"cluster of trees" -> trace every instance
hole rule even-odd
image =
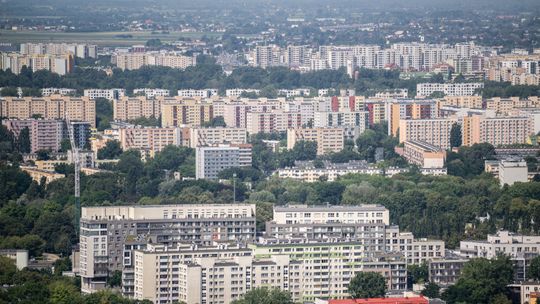
[[[174,69],[166,67],[147,66],[136,70],[125,70],[115,69],[112,75],[108,76],[105,72],[96,69],[76,68],[74,72],[63,76],[44,70],[33,72],[25,66],[17,76],[10,71],[0,71],[0,87],[4,87],[0,93],[4,96],[18,96],[17,87],[21,87],[24,96],[39,96],[41,87],[64,87],[77,89],[81,93],[84,88],[106,88],[121,87],[132,93],[134,88],[147,87],[164,88],[173,91],[180,89],[194,89],[217,88],[222,92],[231,88],[255,88],[261,90],[261,96],[273,98],[277,96],[277,89],[288,89],[306,87],[317,89],[326,88],[355,88],[357,94],[362,94],[370,96],[381,90],[389,90],[401,88],[407,88],[412,97],[415,93],[417,84],[421,82],[444,82],[443,76],[439,74],[427,79],[421,78],[401,79],[399,70],[382,70],[360,69],[354,79],[349,76],[344,68],[336,70],[323,70],[304,73],[291,70],[286,67],[271,67],[266,69],[255,67],[241,67],[236,69],[229,75],[225,75],[221,66],[216,64],[215,59],[204,55],[199,55],[197,66],[189,67],[184,70]],[[540,94],[540,86],[513,86],[509,83],[497,82],[487,82],[485,87],[482,91],[483,97],[503,96],[501,97],[515,96],[526,97]],[[317,94],[315,90],[311,94]]]
[[[500,188],[498,181],[491,176],[483,174],[466,179],[455,176],[434,177],[412,172],[390,178],[379,176],[349,175],[332,182],[303,183],[298,181],[273,178],[260,182],[250,194],[248,200],[254,202],[266,202],[279,205],[288,203],[319,204],[329,203],[334,205],[372,203],[383,205],[390,210],[391,222],[400,226],[403,230],[412,232],[418,237],[428,237],[445,240],[449,249],[458,246],[460,240],[467,238],[484,239],[488,233],[493,233],[500,228],[527,233],[540,233],[540,225],[531,224],[540,222],[540,183],[535,182],[525,183],[517,183],[509,187]],[[478,219],[488,214],[490,219],[482,222]],[[466,226],[474,227],[466,230]]]
[[[82,295],[78,285],[81,282],[75,278],[69,278],[62,275],[62,271],[70,270],[70,261],[67,259],[60,260],[55,263],[55,269],[54,273],[47,270],[40,271],[25,269],[19,271],[10,259],[6,257],[0,257],[0,286],[9,286],[9,288],[0,288],[0,303],[29,303],[44,304],[48,303],[57,304],[94,304],[98,303],[121,304],[152,304],[147,300],[140,301],[127,299],[117,294],[107,290],[88,295]]]

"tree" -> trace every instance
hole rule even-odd
[[[209,121],[202,124],[203,127],[226,127],[226,124],[223,116],[218,116],[214,117]]]
[[[424,263],[425,264],[419,265],[409,265],[407,268],[408,276],[410,279],[411,284],[422,283],[424,283],[428,281],[429,277],[429,272],[428,265]]]
[[[424,289],[421,293],[422,295],[427,297],[430,298],[439,298],[440,296],[440,292],[439,294],[440,288],[437,284],[431,282],[427,284]]]
[[[49,152],[50,152],[49,150],[45,150],[41,149],[41,150],[36,151],[37,156],[37,160],[48,160],[50,159]]]
[[[49,286],[50,294],[50,304],[75,304],[82,303],[82,298],[80,293],[78,289],[72,284],[65,282],[60,281],[56,281]]]
[[[536,280],[540,280],[540,256],[537,256],[531,260],[531,262],[528,274],[528,278]]]
[[[110,123],[113,119],[113,107],[111,101],[105,98],[96,98],[95,102],[96,114],[96,124],[98,131],[102,131],[110,127]]]
[[[117,287],[121,286],[122,282],[122,271],[116,270],[109,275],[107,282],[107,285],[111,287]]]
[[[69,138],[65,138],[61,140],[60,145],[61,146],[60,151],[65,153],[66,152],[70,150],[71,150],[71,143]]]
[[[383,297],[386,293],[386,280],[381,274],[373,272],[359,272],[350,282],[348,289],[349,294],[354,298],[366,298]]]
[[[460,147],[462,144],[462,136],[461,125],[457,123],[454,123],[451,128],[450,137],[450,143],[451,147]]]
[[[108,142],[107,140],[105,147],[99,149],[97,155],[98,159],[115,159],[119,157],[122,153],[122,149],[119,141],[115,140],[109,140]]]
[[[299,161],[308,160],[314,160],[317,156],[317,143],[318,142],[301,140],[296,142],[292,150],[295,160],[301,160]]]
[[[484,304],[493,303],[494,298],[501,298],[500,294],[506,298],[507,289],[507,285],[513,281],[513,268],[512,263],[509,257],[501,255],[494,259],[489,260],[484,258],[479,258],[473,259],[466,263],[463,268],[462,273],[456,284],[448,288],[443,295],[443,299],[449,302],[454,303],[459,302]]]
[[[30,153],[31,151],[31,147],[30,132],[28,127],[25,127],[20,131],[18,139],[18,147],[20,152],[23,153]]]
[[[17,271],[15,264],[12,259],[4,256],[0,256],[0,286],[7,284],[8,285],[12,283],[13,277]]]
[[[241,299],[231,302],[231,304],[293,304],[291,296],[289,292],[279,290],[278,288],[271,289],[264,287],[261,287],[252,289],[245,294]]]

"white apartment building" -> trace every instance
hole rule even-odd
[[[195,148],[203,146],[213,146],[221,144],[247,144],[247,130],[244,128],[227,128],[221,127],[219,128],[190,128],[190,147]]]
[[[333,112],[327,111],[329,112],[314,112],[314,128],[342,128],[344,131],[344,135],[346,139],[356,140],[365,130],[368,126],[369,118],[368,120],[369,112],[367,111]]]
[[[436,259],[442,259],[445,255],[445,243],[441,240],[432,240],[424,238],[415,239],[413,234],[410,232],[400,232],[398,226],[386,227],[386,242],[387,246],[386,250],[389,252],[397,252],[402,253],[405,257],[408,265],[414,264],[416,265],[420,265]]]
[[[218,94],[218,89],[205,89],[199,90],[189,89],[185,89],[183,90],[179,90],[177,91],[177,95],[181,97],[187,97],[192,98],[196,97],[205,98],[209,98],[213,96],[217,96]]]
[[[22,43],[20,46],[20,53],[26,55],[60,55],[71,54],[76,57],[83,58],[97,58],[97,45],[81,44],[53,43]]]
[[[121,89],[115,88],[117,89],[85,89],[84,91],[84,95],[85,97],[89,97],[91,99],[101,98],[105,98],[111,100],[115,100],[120,99],[120,98],[125,96],[125,89]]]
[[[244,145],[222,145],[210,147],[196,147],[196,179],[217,179],[220,172],[226,169],[237,167],[250,167],[252,164],[252,154],[251,145],[246,144]]]
[[[418,83],[417,86],[417,97],[426,97],[430,96],[433,92],[441,92],[445,95],[454,96],[468,96],[475,95],[476,90],[484,88],[484,83]]]
[[[63,88],[44,88],[40,90],[43,97],[48,97],[55,94],[64,95],[74,95],[76,94],[76,90],[75,89]]]
[[[296,205],[289,205],[287,206],[275,206],[273,209],[273,218],[272,223],[279,224],[318,224],[341,223],[346,223],[351,224],[378,223],[386,225],[390,225],[389,214],[389,210],[380,205],[339,206],[318,206]]]
[[[479,240],[481,241],[469,240],[460,242],[460,253],[469,258],[481,257],[491,259],[495,258],[499,254],[509,255],[512,258],[530,258],[540,254],[540,236],[530,236],[515,234],[508,231],[498,231],[496,234],[487,236],[487,240]]]
[[[226,92],[226,96],[229,97],[239,97],[243,94],[241,93],[254,93],[258,95],[260,94],[260,90],[256,89],[245,89],[238,88],[234,89],[227,89]]]
[[[498,168],[499,170],[499,179],[501,187],[507,184],[510,186],[517,182],[528,182],[528,168],[527,163],[523,160],[511,161],[513,160],[502,160],[499,164]]]
[[[164,97],[169,97],[170,95],[170,91],[165,89],[153,88],[155,89],[149,88],[140,88],[138,89],[134,89],[133,92],[134,95],[143,95],[147,97],[147,98]]]
[[[149,300],[156,304],[177,302],[192,303],[205,303],[210,304],[229,303],[240,298],[249,290],[256,287],[264,286],[288,290],[289,286],[290,258],[286,255],[278,255],[267,258],[255,258],[252,249],[236,245],[218,244],[204,247],[182,244],[175,247],[166,247],[162,245],[149,245],[147,249],[134,251],[134,298],[140,300]]]

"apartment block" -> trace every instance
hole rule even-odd
[[[84,96],[90,98],[90,99],[103,98],[110,100],[116,100],[121,98],[125,96],[126,94],[125,89],[120,89],[117,88],[113,89],[85,89],[84,92]]]
[[[395,101],[387,103],[387,109],[388,113],[386,117],[388,121],[389,135],[397,137],[400,126],[400,120],[407,119],[433,119],[438,117],[438,110],[436,102],[432,100],[426,101],[406,100],[408,101]]]
[[[437,92],[441,92],[445,95],[452,96],[468,96],[475,95],[478,90],[484,87],[484,83],[418,83],[417,86],[417,97],[429,97],[433,93]]]
[[[414,238],[414,235],[410,232],[400,232],[398,226],[390,226],[386,228],[386,242],[387,246],[386,251],[389,252],[402,253],[404,256],[408,265],[416,264],[417,265],[423,264],[435,259],[442,259],[445,255],[445,243],[441,240],[434,240],[423,238]]]
[[[452,126],[456,121],[452,119],[402,119],[399,123],[399,139],[400,143],[407,141],[422,141],[441,148],[445,150],[450,148],[450,133]]]
[[[295,145],[298,141],[312,141],[317,143],[317,155],[322,155],[342,151],[344,147],[344,130],[341,128],[296,128],[287,130],[287,149],[293,149]]]
[[[171,246],[186,242],[194,244],[209,245],[216,241],[234,241],[243,242],[255,240],[255,205],[249,204],[197,205],[184,204],[178,205],[84,207],[81,212],[80,233],[80,264],[81,290],[86,293],[94,292],[104,288],[109,273],[115,270],[123,270],[129,283],[124,285],[124,293],[133,294],[134,290],[133,282],[134,250],[143,249],[150,243]]]
[[[412,140],[414,141],[404,141],[403,156],[409,163],[414,164],[422,168],[440,168],[444,167],[445,163],[446,156],[446,152],[439,147],[425,142]]]
[[[183,90],[178,90],[176,94],[180,97],[193,98],[197,97],[202,98],[209,98],[213,96],[217,96],[218,94],[218,89],[206,89],[198,90],[190,89],[187,89]]]
[[[518,258],[523,257],[529,259],[534,257],[540,254],[540,236],[530,236],[517,234],[507,231],[498,231],[497,233],[488,235],[486,240],[466,240],[460,242],[460,250],[461,254],[469,258],[481,257],[491,259],[496,258],[498,254],[502,254],[510,256],[512,258]]]
[[[282,110],[274,110],[267,112],[246,112],[246,127],[250,135],[251,134],[264,133],[283,132],[290,128],[300,128],[302,125],[302,115],[298,112],[286,112]]]
[[[132,97],[123,96],[119,99],[115,99],[113,102],[113,114],[114,120],[128,121],[143,117],[150,118],[159,118],[161,114],[161,99],[149,98],[144,96]]]
[[[533,122],[532,118],[528,116],[516,117],[508,116],[490,117],[486,115],[471,115],[463,118],[462,129],[463,145],[469,146],[478,143],[489,143],[495,146],[526,143],[528,138],[533,132]]]
[[[289,289],[290,275],[290,258],[286,255],[278,255],[268,258],[255,258],[251,249],[237,245],[219,244],[203,247],[183,244],[176,247],[168,248],[161,245],[149,245],[147,249],[134,251],[134,298],[140,300],[149,300],[155,303],[169,303],[181,301],[187,303],[229,303],[242,297],[242,295],[251,289],[260,286],[270,287],[285,290]]]
[[[374,253],[365,248],[363,242],[347,241],[293,240],[269,240],[249,245],[254,250],[254,254],[259,257],[269,257],[287,254],[294,263],[295,267],[289,267],[289,278],[293,280],[288,283],[293,300],[297,302],[313,302],[317,299],[342,298],[349,298],[348,289],[350,280],[359,272],[378,272],[386,279],[388,291],[402,291],[406,289],[407,282],[406,275],[406,262],[400,254]]]
[[[181,129],[172,127],[167,128],[149,127],[134,127],[132,128],[123,128],[119,130],[119,139],[122,149],[125,151],[129,149],[134,149],[146,151],[150,151],[152,156],[156,152],[160,151],[167,146],[170,145],[180,146],[182,144]]]
[[[247,144],[247,130],[244,128],[229,128],[221,127],[219,128],[190,128],[190,147],[195,148],[203,146],[213,146],[221,144]]]
[[[45,88],[41,89],[41,95],[44,97],[48,97],[52,95],[68,95],[73,96],[76,94],[76,90],[75,89],[63,88]]]
[[[59,55],[37,54],[28,55],[16,53],[0,53],[0,68],[5,71],[9,69],[15,74],[19,74],[24,66],[28,67],[34,72],[41,70],[46,70],[61,75],[65,75],[73,71],[74,63],[74,57],[70,54]]]
[[[95,101],[85,97],[72,97],[66,96],[52,95],[48,97],[25,97],[21,98],[11,97],[5,97],[0,99],[0,116],[3,117],[19,119],[28,119],[37,115],[44,119],[63,120],[68,119],[71,121],[80,121],[89,122],[93,128],[96,122],[95,105]]]
[[[501,160],[498,167],[498,174],[501,187],[506,184],[510,186],[517,182],[521,182],[525,183],[529,181],[528,178],[528,168],[527,163],[523,160]]]
[[[246,128],[247,114],[249,112],[270,112],[274,110],[278,110],[281,108],[278,102],[263,101],[255,100],[255,102],[250,101],[234,102],[227,103],[223,105],[223,110],[222,115],[227,126],[229,127]],[[217,116],[215,112],[215,116]]]
[[[166,98],[161,101],[161,111],[162,127],[178,127],[184,125],[197,126],[201,126],[203,123],[208,122],[213,118],[213,106],[211,103],[199,102],[193,99],[171,98]]]
[[[76,57],[81,58],[97,58],[97,45],[81,44],[53,43],[22,43],[20,46],[20,53],[24,55],[63,55],[70,54]]]
[[[196,57],[192,56],[185,56],[175,53],[121,53],[113,55],[117,67],[123,70],[133,70],[142,68],[144,66],[161,66],[182,69],[196,65]]]
[[[229,97],[239,97],[244,93],[253,93],[257,95],[261,94],[260,93],[260,90],[256,89],[245,89],[238,88],[234,89],[227,89],[226,92],[226,96]]]
[[[387,121],[387,112],[386,107],[387,109],[386,102],[385,102],[381,100],[376,100],[370,99],[365,101],[364,105],[365,109],[368,113],[368,122],[369,126],[386,121]]]
[[[169,97],[170,95],[170,91],[165,89],[153,88],[140,88],[138,89],[134,89],[133,92],[134,95],[139,95],[144,96],[147,98],[164,97]]]
[[[463,108],[482,109],[483,107],[483,103],[482,96],[445,96],[444,98],[440,99],[439,103],[440,101],[441,106],[446,106]]]
[[[59,151],[61,147],[61,141],[67,135],[64,131],[64,122],[57,120],[31,119],[9,119],[5,120],[2,120],[2,124],[18,138],[21,132],[24,128],[28,128],[30,137],[31,147],[31,153],[35,153],[39,150],[49,150],[55,152]]]
[[[374,251],[384,251],[385,225],[389,225],[389,211],[382,206],[376,205],[342,206],[320,206],[291,205],[282,207],[275,206],[273,210],[273,220],[266,223],[265,236],[269,238],[282,239],[310,239],[315,240],[348,239],[364,240],[367,246]]]
[[[0,256],[6,257],[12,260],[18,270],[22,270],[28,266],[29,259],[29,255],[28,250],[18,249],[0,249]]]
[[[222,145],[210,147],[196,147],[196,179],[217,179],[220,172],[226,169],[238,167],[250,167],[252,164],[252,154],[251,145],[247,144],[241,145]]]
[[[37,182],[39,184],[44,180],[45,184],[47,184],[55,180],[62,178],[66,177],[65,176],[64,174],[60,174],[53,171],[48,171],[40,170],[34,167],[28,166],[20,166],[20,169],[31,177],[33,181]]]
[[[315,128],[342,128],[346,139],[354,140],[364,132],[368,126],[369,119],[368,118],[368,111],[353,111],[349,112],[315,112],[314,115],[314,124],[313,124]]]
[[[444,288],[448,287],[455,284],[459,278],[464,265],[470,259],[456,257],[454,258],[444,258],[431,260],[429,263],[429,281],[434,283]]]

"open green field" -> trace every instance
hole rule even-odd
[[[182,37],[191,38],[200,38],[204,36],[213,37],[220,36],[220,33],[196,32],[171,32],[167,34],[159,33],[153,34],[150,32],[49,32],[27,31],[22,31],[0,30],[0,43],[13,43],[17,44],[27,42],[43,43],[50,42],[68,42],[89,43],[101,46],[127,46],[135,44],[144,44],[147,40],[157,38],[164,42],[175,41]],[[126,38],[118,36],[131,35],[132,37]]]

